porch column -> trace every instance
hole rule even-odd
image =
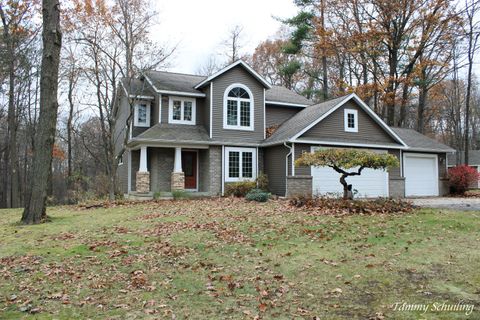
[[[182,169],[182,151],[180,147],[176,147],[175,150],[174,165],[174,169],[171,175],[171,191],[180,191],[185,189],[185,178],[184,173]]]
[[[146,146],[142,146],[140,150],[140,160],[139,169],[136,173],[136,189],[137,193],[149,193],[150,191],[150,175],[148,171],[147,160],[147,148]]]

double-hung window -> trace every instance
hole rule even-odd
[[[225,147],[225,175],[226,177],[225,181],[230,182],[249,180],[255,180],[257,173],[257,157],[255,148],[241,148]]]
[[[195,99],[190,98],[178,97],[170,97],[169,102],[169,123],[178,124],[184,124],[195,125],[196,105]]]
[[[253,96],[249,88],[241,84],[233,84],[226,89],[224,96],[224,129],[247,130],[253,130],[254,126],[253,111]]]
[[[358,114],[357,110],[351,109],[345,109],[344,112],[344,130],[347,132],[358,132]]]
[[[139,102],[135,104],[134,109],[134,126],[141,127],[150,127],[150,104],[146,102]]]

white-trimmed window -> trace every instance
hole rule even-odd
[[[253,95],[248,87],[242,84],[232,84],[225,90],[224,97],[224,129],[246,130],[250,131],[254,131],[254,111],[253,113],[254,103]]]
[[[150,103],[148,102],[139,102],[135,104],[134,109],[134,126],[141,127],[150,127]]]
[[[358,111],[353,109],[345,109],[344,112],[344,128],[346,132],[358,132]]]
[[[181,124],[196,125],[196,100],[192,98],[180,97],[173,97],[173,96],[169,98],[169,123],[177,124]]]
[[[245,148],[225,147],[225,182],[232,182],[250,180],[255,180],[257,175],[257,156],[255,148]]]

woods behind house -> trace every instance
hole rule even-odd
[[[237,59],[244,59],[271,83],[293,89],[316,103],[354,91],[380,116],[390,125],[415,129],[459,150],[480,149],[480,92],[474,66],[477,56],[479,31],[478,18],[479,3],[471,0],[457,2],[442,0],[357,1],[304,0],[295,2],[299,12],[283,19],[283,26],[276,35],[259,44],[253,52],[245,52],[242,26],[225,27],[225,39],[219,39],[220,56],[211,56],[207,62],[198,61],[199,73],[206,75]],[[172,66],[176,45],[152,41],[152,33],[161,21],[152,0],[71,0],[61,2],[61,24],[63,36],[59,78],[59,110],[53,157],[51,177],[48,181],[48,198],[50,204],[71,203],[90,198],[105,197],[112,199],[117,195],[116,172],[123,153],[115,153],[115,102],[120,79],[136,77],[146,70],[164,70]],[[41,40],[41,3],[36,0],[0,1],[1,32],[0,53],[0,207],[19,207],[24,205],[31,170],[35,138],[39,131]]]

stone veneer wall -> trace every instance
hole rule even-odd
[[[440,178],[439,181],[439,196],[444,196],[449,194],[450,192],[449,184],[448,179],[449,178]]]
[[[208,192],[212,195],[221,195],[222,177],[222,146],[211,146],[209,149],[209,159],[208,163],[209,177],[209,188]]]
[[[389,196],[393,198],[404,198],[405,196],[405,178],[403,177],[390,177],[389,180]]]
[[[181,191],[185,190],[185,176],[183,172],[172,172],[171,175],[171,191]]]
[[[150,173],[148,172],[138,172],[137,170],[136,175],[136,189],[137,193],[149,193],[150,191]]]
[[[312,197],[312,176],[306,175],[299,175],[297,176],[287,176],[287,188],[286,196],[289,197],[299,196]]]

